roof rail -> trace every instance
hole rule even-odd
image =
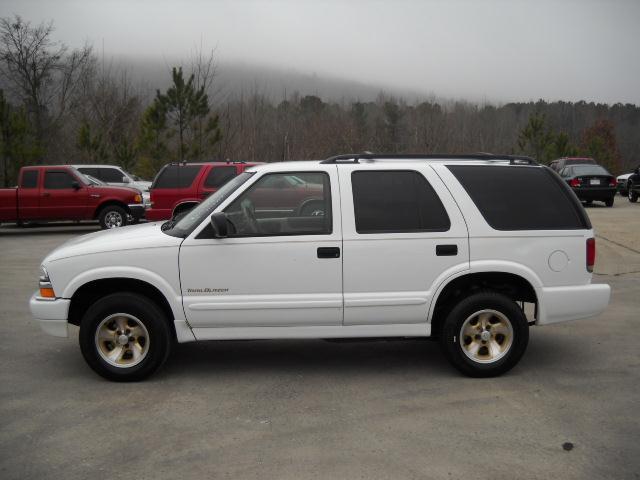
[[[511,155],[498,155],[486,153],[460,154],[381,154],[363,153],[361,154],[343,154],[331,157],[320,162],[324,164],[360,163],[359,160],[373,160],[377,159],[394,160],[418,159],[421,160],[486,160],[509,161],[510,165],[539,165],[533,158],[527,156]]]

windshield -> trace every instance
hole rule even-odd
[[[87,176],[74,167],[70,167],[73,172],[76,176],[83,184],[88,185],[92,185],[93,183]]]
[[[256,172],[247,172],[245,171],[228,182],[207,198],[191,210],[169,229],[163,230],[169,235],[181,237],[185,237],[191,233],[204,219],[209,217],[217,207],[251,177]]]
[[[85,175],[86,178],[94,185],[105,185],[105,183],[98,179],[90,175]]]
[[[591,175],[610,175],[608,171],[602,167],[597,165],[577,165],[569,168],[570,171],[569,174],[574,176]]]

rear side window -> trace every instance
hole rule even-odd
[[[174,165],[168,165],[162,170],[154,181],[153,188],[186,188],[190,186],[201,169],[202,165],[188,165],[184,166]]]
[[[204,186],[207,188],[219,188],[237,175],[236,166],[224,166],[222,167],[213,167],[210,171],[206,178]]]
[[[38,180],[38,170],[24,170],[22,176],[20,187],[23,188],[36,188]]]
[[[94,168],[82,167],[78,167],[77,170],[86,175],[90,175],[98,179],[100,179],[99,175],[98,174],[98,169]]]
[[[590,228],[588,221],[577,200],[556,174],[546,169],[537,167],[503,166],[479,166],[453,165],[447,167],[460,182],[472,199],[489,225],[496,230],[557,230]]]
[[[69,189],[73,188],[73,182],[76,181],[72,175],[65,171],[46,171],[44,181],[44,189]]]
[[[450,221],[442,203],[437,194],[424,176],[415,171],[357,171],[352,173],[352,184],[355,215],[356,231],[361,234],[374,233],[412,232],[431,231],[448,231],[450,227]]]

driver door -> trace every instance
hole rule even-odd
[[[231,224],[228,238],[214,239],[207,219],[183,243],[180,250],[180,271],[184,310],[188,321],[198,339],[215,338],[214,328],[225,328],[331,326],[343,325],[342,269],[342,239],[337,170],[334,164],[307,171],[264,173],[241,193],[222,204],[217,211],[224,211]],[[308,194],[291,195],[291,190],[283,180],[289,174],[309,184]],[[302,208],[311,202],[314,208]]]

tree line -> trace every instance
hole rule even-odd
[[[172,161],[239,160],[264,162],[323,158],[340,153],[369,151],[391,153],[460,153],[483,152],[529,155],[544,163],[561,156],[590,155],[617,174],[640,163],[640,108],[632,104],[599,104],[583,102],[523,102],[498,105],[436,100],[410,103],[381,91],[376,101],[332,100],[294,92],[275,100],[258,87],[239,94],[226,94],[217,88],[214,52],[197,52],[195,56],[166,72],[172,83],[163,92],[132,82],[130,71],[99,60],[90,44],[74,50],[55,40],[53,23],[34,25],[18,16],[0,18],[0,176],[3,186],[14,185],[19,167],[31,164],[112,163],[151,179],[162,165]]]

